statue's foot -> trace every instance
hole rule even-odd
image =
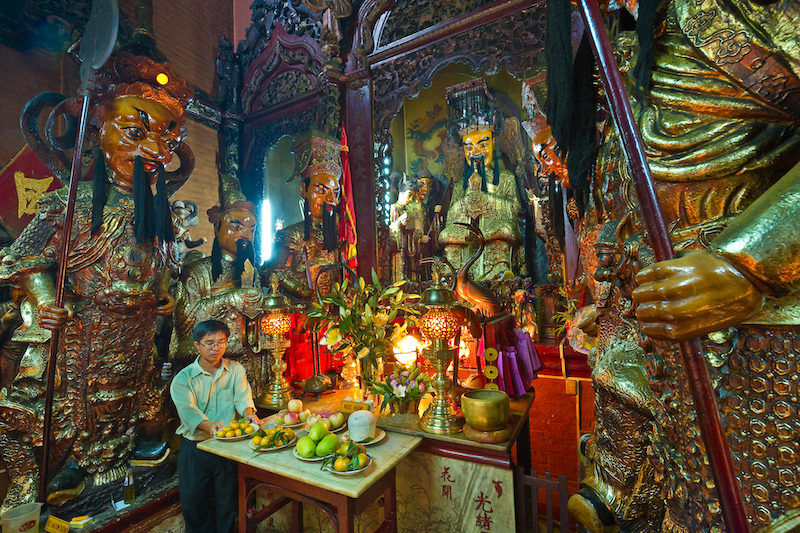
[[[138,443],[130,461],[131,466],[156,466],[164,462],[170,454],[170,450],[167,442],[161,441],[144,441]]]
[[[74,461],[70,461],[49,483],[47,489],[47,503],[54,504],[72,499],[80,495],[85,486],[85,480],[86,474]]]
[[[580,489],[577,493],[571,496],[568,502],[568,508],[570,512],[586,529],[592,533],[616,533],[620,531],[620,527],[617,525],[611,512],[607,507],[591,490]]]

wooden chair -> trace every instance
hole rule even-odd
[[[517,503],[516,524],[516,533],[524,533],[532,531],[527,529],[529,515],[533,526],[533,533],[539,533],[539,489],[545,490],[546,513],[546,533],[555,533],[555,527],[553,503],[553,493],[558,492],[560,516],[559,533],[569,533],[568,493],[567,476],[559,475],[557,480],[553,480],[551,473],[546,472],[544,478],[539,477],[536,470],[530,470],[530,474],[526,467],[517,467],[515,474],[515,495]],[[530,487],[530,501],[527,493],[526,487]]]

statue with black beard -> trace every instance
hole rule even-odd
[[[244,365],[255,395],[260,394],[266,384],[261,382],[261,356],[253,353],[247,341],[248,331],[257,329],[255,322],[263,307],[264,297],[254,265],[253,237],[257,223],[253,204],[242,199],[221,207],[216,206],[208,210],[209,220],[215,227],[215,237],[211,255],[189,264],[184,267],[176,292],[176,304],[174,316],[174,327],[170,344],[170,354],[175,370],[185,367],[195,359],[197,355],[192,336],[193,326],[202,321],[212,319],[221,320],[230,327],[230,335],[227,340],[226,357],[233,358]]]
[[[300,178],[300,194],[302,201],[304,220],[277,232],[275,238],[275,257],[262,272],[262,277],[278,271],[281,278],[281,288],[293,296],[305,300],[311,299],[317,278],[320,291],[324,294],[330,291],[339,274],[336,270],[320,271],[323,265],[338,264],[338,233],[337,214],[340,195],[339,180],[342,174],[339,143],[324,134],[312,130],[310,134],[298,141],[295,150]]]

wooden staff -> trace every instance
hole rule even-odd
[[[674,254],[667,227],[657,196],[645,155],[643,145],[612,49],[600,10],[595,0],[580,0],[582,14],[591,39],[592,46],[625,157],[630,167],[640,205],[640,212],[644,218],[656,259],[660,261],[672,259]],[[709,377],[698,338],[680,343],[680,348],[702,435],[719,498],[726,527],[730,533],[748,533],[749,527],[730,452],[716,402],[714,390]]]
[[[83,98],[78,130],[73,155],[68,194],[64,219],[56,282],[56,290],[54,307],[59,308],[63,307],[67,265],[78,184],[80,178],[81,158],[90,101],[91,89],[94,83],[94,71],[105,63],[113,50],[117,38],[119,14],[117,0],[98,0],[93,3],[91,16],[86,25],[80,48],[81,66],[81,94]],[[55,371],[60,334],[60,329],[54,329],[52,333],[47,366],[45,408],[43,426],[43,438],[38,499],[46,503],[49,461],[49,445],[51,429]]]

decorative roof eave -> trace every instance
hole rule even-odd
[[[324,60],[324,55],[319,43],[311,37],[290,35],[281,25],[277,23],[270,40],[264,51],[260,53],[250,65],[244,77],[242,96],[243,108],[246,114],[252,107],[253,101],[260,91],[264,82],[268,80],[272,74],[276,72],[282,64],[303,66],[303,70],[316,76],[321,71]]]

